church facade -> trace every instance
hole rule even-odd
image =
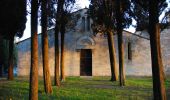
[[[93,32],[91,28],[91,25],[93,21],[90,18],[87,13],[87,9],[82,9],[72,14],[72,20],[68,23],[70,27],[67,30],[65,34],[64,47],[64,60],[65,72],[66,76],[111,76],[110,63],[108,45],[108,41],[106,36],[99,34],[98,34],[94,36]],[[145,76],[150,76],[152,75],[151,64],[150,45],[149,36],[145,35],[135,34],[124,30],[123,34],[125,58],[125,71],[126,75]],[[30,49],[31,51],[31,40],[29,37],[28,39],[21,41],[17,43],[18,53],[18,67],[17,65],[18,72],[18,76],[25,76],[29,75],[30,71],[31,55]],[[170,38],[168,29],[165,29],[161,34],[162,52],[163,62],[166,75],[170,74],[170,59],[170,45],[167,43],[170,42]],[[49,66],[52,77],[54,74],[54,30],[52,29],[48,31],[49,45]],[[39,57],[39,75],[41,76],[43,75],[42,60],[42,53],[41,46],[42,48],[41,39],[41,34],[38,35]],[[116,54],[117,58],[117,63],[118,61],[117,37],[115,34],[113,37],[115,41]]]

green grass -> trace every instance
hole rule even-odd
[[[45,94],[43,86],[43,83],[42,78],[39,78],[39,100],[150,100],[153,98],[152,95],[152,81],[151,77],[127,77],[126,82],[126,86],[122,87],[119,86],[119,82],[113,82],[107,81],[111,78],[107,77],[98,77],[88,78],[72,77],[68,77],[65,82],[62,83],[61,87],[59,87],[53,86],[53,93],[50,95]],[[17,77],[19,78],[14,78],[16,79],[12,81],[8,81],[5,79],[0,79],[0,100],[28,100],[29,96],[29,82],[28,78],[24,77]],[[168,98],[170,94],[170,83],[170,79],[169,77],[166,81],[166,86],[167,92]]]

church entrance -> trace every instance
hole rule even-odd
[[[80,58],[80,76],[92,76],[92,50],[90,49],[81,49]]]

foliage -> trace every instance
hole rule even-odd
[[[3,63],[6,68],[8,64],[9,50],[9,41],[4,39],[3,38],[0,42],[1,47],[0,45],[1,54],[1,58],[2,62],[1,60],[2,64],[1,62],[2,65]]]
[[[165,10],[165,14],[160,23],[161,23],[161,29],[165,29],[166,28],[170,25],[170,19],[169,21],[170,14],[170,10],[169,8],[166,12]]]
[[[53,94],[49,95],[46,95],[44,91],[42,77],[39,83],[39,99],[42,100],[56,100],[54,99],[61,100],[151,100],[152,98],[152,79],[149,77],[127,77],[127,82],[125,87],[119,87],[118,82],[113,83],[109,81],[110,77],[98,77],[88,78],[72,77],[68,77],[65,82],[63,82],[61,87],[53,87]],[[27,100],[28,98],[29,81],[27,80],[30,78],[22,77],[18,78],[17,78],[13,81],[6,81],[5,79],[0,81],[0,99],[12,99],[17,100],[23,98],[21,99]],[[166,86],[168,87],[167,91],[168,90],[170,86],[170,79],[168,78],[166,82]],[[168,94],[170,96],[169,91]]]
[[[136,29],[137,30],[143,30],[148,28],[149,18],[149,1],[147,0],[142,1],[140,0],[130,0],[132,1],[127,0],[123,0],[121,4],[121,8],[123,13],[123,26],[124,28],[128,28],[131,24],[132,20],[132,18],[137,22]],[[115,2],[112,2],[112,0],[91,0],[91,3],[89,7],[89,13],[92,18],[95,21],[93,22],[97,22],[95,26],[98,25],[99,29],[97,30],[102,30],[103,26],[100,26],[104,24],[106,27],[109,23],[110,24],[114,27],[112,28],[115,29],[116,23],[117,22],[115,18]],[[161,15],[166,8],[167,7],[167,3],[166,0],[161,0],[159,4],[159,16]],[[110,12],[110,16],[109,14]]]
[[[91,3],[89,7],[89,14],[95,23],[94,22],[94,26],[96,26],[100,28],[96,30],[96,28],[93,30],[104,31],[106,27],[107,29],[108,27],[113,29],[114,31],[116,28],[116,24],[118,21],[117,22],[115,15],[116,17],[116,5],[115,1],[111,0],[91,0]],[[122,1],[121,5],[123,13],[123,28],[128,28],[130,25],[132,21],[131,16],[129,12],[130,12],[130,4],[129,0],[125,0],[123,1]]]
[[[3,37],[8,39],[12,37],[12,39],[15,35],[19,37],[22,37],[24,29],[25,29],[26,17],[26,0],[1,0],[0,3],[0,14],[1,12],[0,17],[0,32]]]
[[[49,29],[50,27],[54,27],[55,25],[56,19],[57,7],[58,5],[57,4],[58,0],[50,0],[49,5],[49,6],[48,10],[49,8],[48,13],[48,25]],[[63,23],[67,23],[68,19],[69,17],[70,19],[70,14],[74,9],[75,0],[65,0],[64,7],[64,14],[63,12],[64,16],[66,16],[64,21],[67,21]],[[41,13],[41,10],[39,10],[39,13]],[[41,17],[40,20],[41,22]]]
[[[1,62],[3,62],[0,64],[4,64],[5,67],[9,66],[8,65],[9,49],[9,40],[3,39],[0,41],[0,45],[1,59],[3,61],[0,61]],[[14,64],[16,67],[17,63],[17,51],[16,44],[14,44],[14,48],[13,52],[14,56]]]
[[[17,67],[18,57],[18,55],[17,44],[14,44],[14,48],[13,52],[14,58],[13,57],[14,61],[14,67]]]
[[[131,14],[137,23],[136,27],[135,25],[137,31],[140,31],[148,28],[149,22],[149,0],[131,0],[131,9],[132,13]],[[158,0],[160,1],[159,4],[158,9],[159,7],[159,15],[157,16],[160,16],[166,8],[167,7],[167,3],[166,0]]]

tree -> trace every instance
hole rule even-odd
[[[32,0],[31,3],[31,62],[30,77],[30,82],[29,95],[29,99],[32,100],[38,100],[38,41],[37,28],[38,18],[37,20],[38,16],[38,0]]]
[[[59,0],[57,3],[58,7],[57,8],[56,18],[55,33],[55,85],[59,86],[60,85],[59,78],[59,42],[58,38],[61,24],[60,20],[61,22],[61,15],[63,10],[64,0]]]
[[[14,41],[14,37],[15,35],[19,37],[21,37],[23,34],[24,28],[25,30],[26,16],[26,0],[1,0],[0,5],[1,9],[0,11],[1,15],[0,22],[1,22],[0,27],[0,32],[3,39],[5,39],[9,40],[9,50],[8,67],[9,65],[8,70],[8,79],[11,80],[13,79],[13,53]]]
[[[114,2],[112,0],[110,1],[111,0],[106,1],[104,0],[105,18],[106,22],[105,20],[106,30],[106,31],[108,39],[109,51],[110,56],[111,72],[111,81],[117,81],[118,79],[117,65],[116,56],[116,51],[114,45],[113,29],[113,26],[111,26],[115,24],[112,23],[113,21],[112,22],[113,18],[113,8]]]
[[[60,27],[61,39],[61,61],[60,65],[61,73],[61,78],[60,76],[61,80],[61,81],[65,81],[65,73],[64,58],[64,45],[65,31],[66,25],[68,21],[69,16],[73,6],[74,6],[75,0],[64,0],[62,1],[61,14],[61,21],[60,25],[61,23]]]
[[[112,30],[108,29],[107,34],[109,49],[110,60],[111,68],[111,81],[117,81],[118,79],[117,65],[116,58],[116,53],[114,43],[114,39]]]
[[[68,11],[70,10],[66,9],[71,5],[75,3],[75,0],[58,0],[57,5],[57,12],[55,18],[56,16],[55,22],[56,20],[55,27],[55,76],[54,81],[55,79],[55,85],[59,85],[58,86],[60,85],[59,80],[59,66],[60,64],[61,74],[61,80],[65,81],[63,80],[65,80],[64,67],[64,40],[65,26],[67,22],[66,19],[67,21],[67,16],[69,12]],[[59,65],[59,39],[58,41],[59,32],[61,32],[61,61]],[[65,10],[64,8],[65,6]],[[55,11],[54,9],[53,11]],[[53,15],[52,13],[51,15]],[[53,18],[52,16],[51,18]]]
[[[3,57],[5,56],[2,56],[2,57],[1,58],[0,56],[0,77],[4,76],[3,75],[3,58],[2,58]],[[3,48],[4,50],[3,45],[4,45],[2,37],[0,35],[0,52],[3,54]]]
[[[56,21],[55,32],[55,68],[54,79],[54,83],[56,86],[60,86],[59,73],[59,38],[58,40],[59,36],[58,38],[59,34],[59,25],[57,25],[58,23],[58,21]],[[56,19],[58,19],[57,17]]]
[[[149,26],[149,1],[147,0],[142,1],[136,0],[132,0],[131,3],[132,1],[131,6],[131,10],[132,8],[131,13],[132,17],[137,21],[137,23],[135,27],[136,27],[136,31],[138,31],[147,30]],[[165,0],[161,0],[163,1],[159,1],[158,6],[159,11],[158,12],[158,16],[160,17],[163,12],[164,12],[168,5],[166,1],[165,3]],[[167,27],[168,25],[168,23],[161,22],[160,28],[163,29]],[[166,78],[165,73],[163,69],[163,74],[165,80]]]
[[[3,77],[3,74],[4,70],[8,69],[8,60],[9,56],[8,58],[9,54],[9,41],[5,39],[1,38],[0,41],[0,49],[1,55],[0,59],[1,73]]]
[[[14,42],[14,36],[11,36],[9,40],[9,55],[8,62],[9,60],[8,64],[9,68],[8,66],[8,80],[13,80],[14,76],[13,75],[13,68],[14,64],[13,60],[14,56],[13,56]]]
[[[48,24],[47,26],[47,12],[48,0],[42,0],[41,3],[42,14],[41,12],[42,15],[41,15],[42,31],[42,51],[43,55],[42,53],[43,59],[43,68],[44,84],[45,92],[49,94],[52,93],[52,89],[51,82],[50,73],[48,59],[48,41],[47,28]]]
[[[154,100],[166,100],[166,93],[165,88],[164,84],[165,86],[164,80],[163,67],[161,55],[160,37],[160,33],[159,16],[159,3],[161,2],[165,2],[165,0],[159,1],[161,0],[150,0],[149,3],[149,29],[150,39],[151,51],[152,67],[153,86],[153,90]]]
[[[116,13],[117,27],[118,40],[118,44],[119,56],[119,74],[120,86],[124,86],[125,84],[125,80],[124,65],[124,50],[123,37],[122,30],[123,32],[122,21],[122,17],[123,17],[122,13],[123,13],[121,9],[121,2],[122,4],[121,0],[116,0],[116,5],[117,3],[116,8]]]
[[[130,4],[131,4],[129,0],[117,0],[115,1],[115,5],[114,8],[115,6],[116,20],[116,29],[118,36],[118,42],[119,58],[119,72],[120,86],[124,86],[125,84],[125,77],[124,62],[124,48],[123,37],[123,33],[122,33],[124,28],[128,28],[131,24],[132,22],[131,13]]]
[[[148,29],[149,23],[149,0],[131,0],[131,13],[130,13],[135,21],[137,22],[135,26],[136,27],[136,31],[140,31],[143,30]],[[165,1],[163,0],[161,1],[160,1],[158,6],[159,10],[158,14],[159,16],[163,13],[167,6],[167,2],[163,2]]]
[[[60,66],[61,70],[61,81],[65,81],[65,73],[64,69],[65,71],[64,60],[64,44],[65,30],[65,18],[64,20],[65,16],[63,12],[61,20],[62,21],[61,24],[61,30],[60,28],[61,36],[61,68]]]
[[[55,28],[55,68],[54,79],[54,83],[56,86],[60,86],[59,73],[59,43],[58,36],[59,30],[59,26],[56,25]]]
[[[101,29],[103,33],[107,33],[108,42],[109,52],[110,59],[111,75],[111,81],[117,81],[118,79],[117,66],[116,57],[116,53],[114,45],[114,43],[113,30],[115,29],[114,26],[114,22],[113,18],[114,20],[113,6],[114,2],[112,0],[108,0],[96,1],[92,0],[91,3],[89,11],[90,16],[91,16],[94,21],[95,25],[96,25],[98,26],[94,29],[93,27],[93,30],[97,30],[96,34],[99,30],[97,28],[101,27],[100,28],[100,31]]]
[[[117,11],[120,9],[117,9],[119,6],[117,1],[109,0],[92,0],[91,3],[92,1],[90,8],[91,9],[90,14],[94,22],[98,22],[97,24],[101,25],[105,27],[104,31],[109,31],[106,33],[113,32],[110,30],[117,30],[118,35],[119,47],[119,59],[122,59],[120,60],[119,61],[119,69],[122,69],[118,71],[120,72],[119,75],[122,76],[120,75],[126,76],[120,73],[125,72],[122,70],[124,70],[123,66],[124,60],[123,62],[124,57],[122,53],[123,53],[122,49],[123,47],[122,42],[123,44],[122,37],[122,32],[123,28],[127,28],[131,25],[132,21],[130,13],[129,15],[130,9],[130,4],[129,0],[125,0],[121,2],[121,17],[119,12]],[[110,56],[110,59],[114,59],[116,58],[114,54],[115,50],[114,49],[112,50],[110,48],[112,48],[111,45],[109,45],[109,51],[112,56],[112,57]],[[117,61],[111,60],[111,66]],[[115,73],[113,69],[116,67],[111,67],[112,72],[114,72]],[[112,46],[114,43],[112,42]],[[119,28],[118,26],[119,23]],[[110,44],[111,44],[111,43],[107,43]],[[110,52],[114,52],[112,53]],[[117,76],[116,74],[115,76]],[[109,37],[108,38],[109,40]]]
[[[0,61],[0,66],[1,70],[0,68],[1,72],[0,70],[1,75],[0,76],[3,76],[4,70],[5,72],[8,68],[8,64],[9,54],[9,40],[1,38],[0,39],[0,50],[1,54]],[[17,62],[17,53],[16,46],[14,43],[13,57],[13,63],[16,68]]]

